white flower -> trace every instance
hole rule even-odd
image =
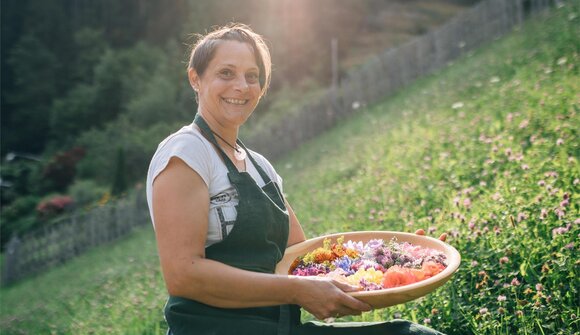
[[[452,105],[452,109],[458,109],[463,107],[464,105],[464,103],[462,102],[457,102]]]

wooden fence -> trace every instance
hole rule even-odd
[[[370,105],[391,94],[420,77],[431,73],[471,50],[508,32],[530,15],[549,7],[553,0],[485,0],[463,12],[438,29],[416,38],[395,49],[391,49],[375,56],[368,63],[348,73],[337,88],[329,88],[320,99],[312,102],[290,117],[285,118],[280,124],[253,134],[246,142],[270,158],[277,158],[332,127],[339,120],[356,113],[361,105]],[[57,223],[21,237],[13,237],[7,245],[2,268],[1,284],[5,285],[63,263],[93,247],[110,242],[128,234],[137,226],[151,223],[143,191],[133,197],[115,202],[86,213],[73,215]]]
[[[131,196],[115,201],[81,214],[75,213],[54,223],[21,237],[13,236],[6,246],[2,271],[2,285],[8,285],[22,279],[58,265],[92,248],[118,239],[130,233],[135,227],[150,223],[148,210],[144,192],[137,192]]]
[[[375,56],[365,64],[349,72],[336,88],[330,87],[323,93],[322,97],[289,114],[279,123],[266,129],[256,129],[244,140],[248,145],[272,160],[280,157],[334,126],[340,120],[360,111],[360,106],[371,105],[390,95],[416,79],[442,68],[465,53],[493,40],[512,30],[514,26],[520,25],[524,19],[535,13],[549,8],[554,0],[484,0],[464,11],[437,29],[411,40],[397,48],[389,49]]]

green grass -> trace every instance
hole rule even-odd
[[[423,299],[363,315],[355,320],[381,320],[399,317],[426,324],[450,334],[580,334],[579,267],[578,258],[580,223],[579,192],[580,184],[578,134],[580,127],[579,32],[580,6],[568,4],[545,17],[539,17],[512,34],[487,46],[434,75],[419,81],[398,94],[346,121],[275,164],[285,180],[285,190],[309,237],[332,232],[377,229],[408,231],[423,228],[435,235],[448,231],[449,241],[463,256],[462,266],[450,282]],[[146,228],[124,241],[97,249],[54,270],[0,291],[1,306],[0,325],[2,334],[161,334],[165,328],[161,318],[165,294],[151,228]]]

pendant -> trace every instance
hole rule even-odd
[[[234,152],[234,156],[238,161],[242,161],[246,159],[247,155],[246,151],[242,148],[237,148]]]

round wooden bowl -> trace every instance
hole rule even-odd
[[[408,285],[392,288],[370,291],[349,292],[350,295],[369,304],[375,309],[392,306],[414,300],[430,293],[448,281],[460,265],[461,257],[458,251],[450,245],[435,238],[408,233],[387,231],[360,231],[358,232],[349,232],[332,234],[311,239],[305,241],[294,245],[286,249],[283,259],[277,264],[276,273],[287,275],[291,265],[296,258],[305,254],[319,247],[323,247],[323,241],[328,238],[334,243],[338,237],[344,236],[344,241],[352,240],[354,242],[361,241],[365,243],[372,239],[381,239],[388,241],[394,238],[398,242],[406,242],[423,247],[430,248],[443,252],[447,258],[447,267],[440,273],[430,278]]]

